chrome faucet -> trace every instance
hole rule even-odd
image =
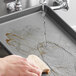
[[[51,9],[56,10],[60,9],[64,9],[68,10],[69,8],[69,0],[54,0],[53,5],[54,6],[50,6]],[[43,1],[45,5],[48,5],[47,0],[40,0],[40,3],[43,3]],[[48,2],[50,2],[49,0]]]
[[[28,3],[27,3],[29,7],[31,7],[31,4],[30,3],[33,1],[34,3],[32,5],[40,4],[40,1],[42,2],[42,1],[45,1],[45,4],[48,5],[48,3],[51,3],[51,1],[53,1],[53,6],[50,6],[51,9],[53,9],[53,10],[58,10],[58,9],[66,9],[67,10],[69,9],[69,3],[68,2],[69,0],[37,0],[34,2],[34,0],[25,0],[25,2],[28,2]],[[13,11],[19,11],[22,10],[22,4],[21,4],[21,0],[16,0],[12,2],[10,2],[6,4],[7,9],[11,12],[13,12]],[[37,3],[37,2],[39,2]],[[28,1],[29,1],[29,2]],[[35,2],[36,2],[36,3]],[[29,4],[28,4],[29,3]],[[29,4],[30,4],[30,5]],[[25,6],[26,6],[26,5]]]
[[[53,4],[56,6],[52,6],[51,9],[56,10],[60,9],[64,9],[68,10],[69,8],[69,0],[55,0]]]
[[[22,7],[21,0],[15,0],[15,1],[7,3],[6,6],[8,11],[11,12],[18,11],[22,10]]]

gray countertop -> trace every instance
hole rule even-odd
[[[69,3],[69,10],[68,11],[60,10],[55,11],[64,21],[68,24],[76,31],[76,0],[70,0]]]

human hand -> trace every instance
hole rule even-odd
[[[41,72],[42,73],[40,69],[32,64],[28,62],[28,60],[20,56],[12,55],[5,57],[0,59],[0,76],[41,76]]]

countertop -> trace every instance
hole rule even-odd
[[[69,0],[69,10],[67,11],[61,10],[57,10],[55,11],[64,21],[76,31],[76,0]]]

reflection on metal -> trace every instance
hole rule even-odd
[[[6,4],[7,9],[11,12],[15,11],[19,11],[23,9],[32,7],[33,6],[39,5],[42,1],[43,0],[15,0],[12,2],[10,2]],[[55,10],[64,9],[68,10],[69,9],[68,2],[70,0],[45,0],[47,7],[48,5],[51,9]]]
[[[21,0],[16,0],[15,10],[17,11],[21,11],[22,9]]]
[[[55,6],[51,7],[51,9],[56,10],[60,9],[64,9],[68,10],[69,8],[68,3],[69,5],[69,0],[55,0],[54,4],[58,5],[59,6]]]
[[[21,0],[15,0],[14,2],[10,2],[6,4],[6,6],[9,12],[17,11],[21,11],[22,9]]]

